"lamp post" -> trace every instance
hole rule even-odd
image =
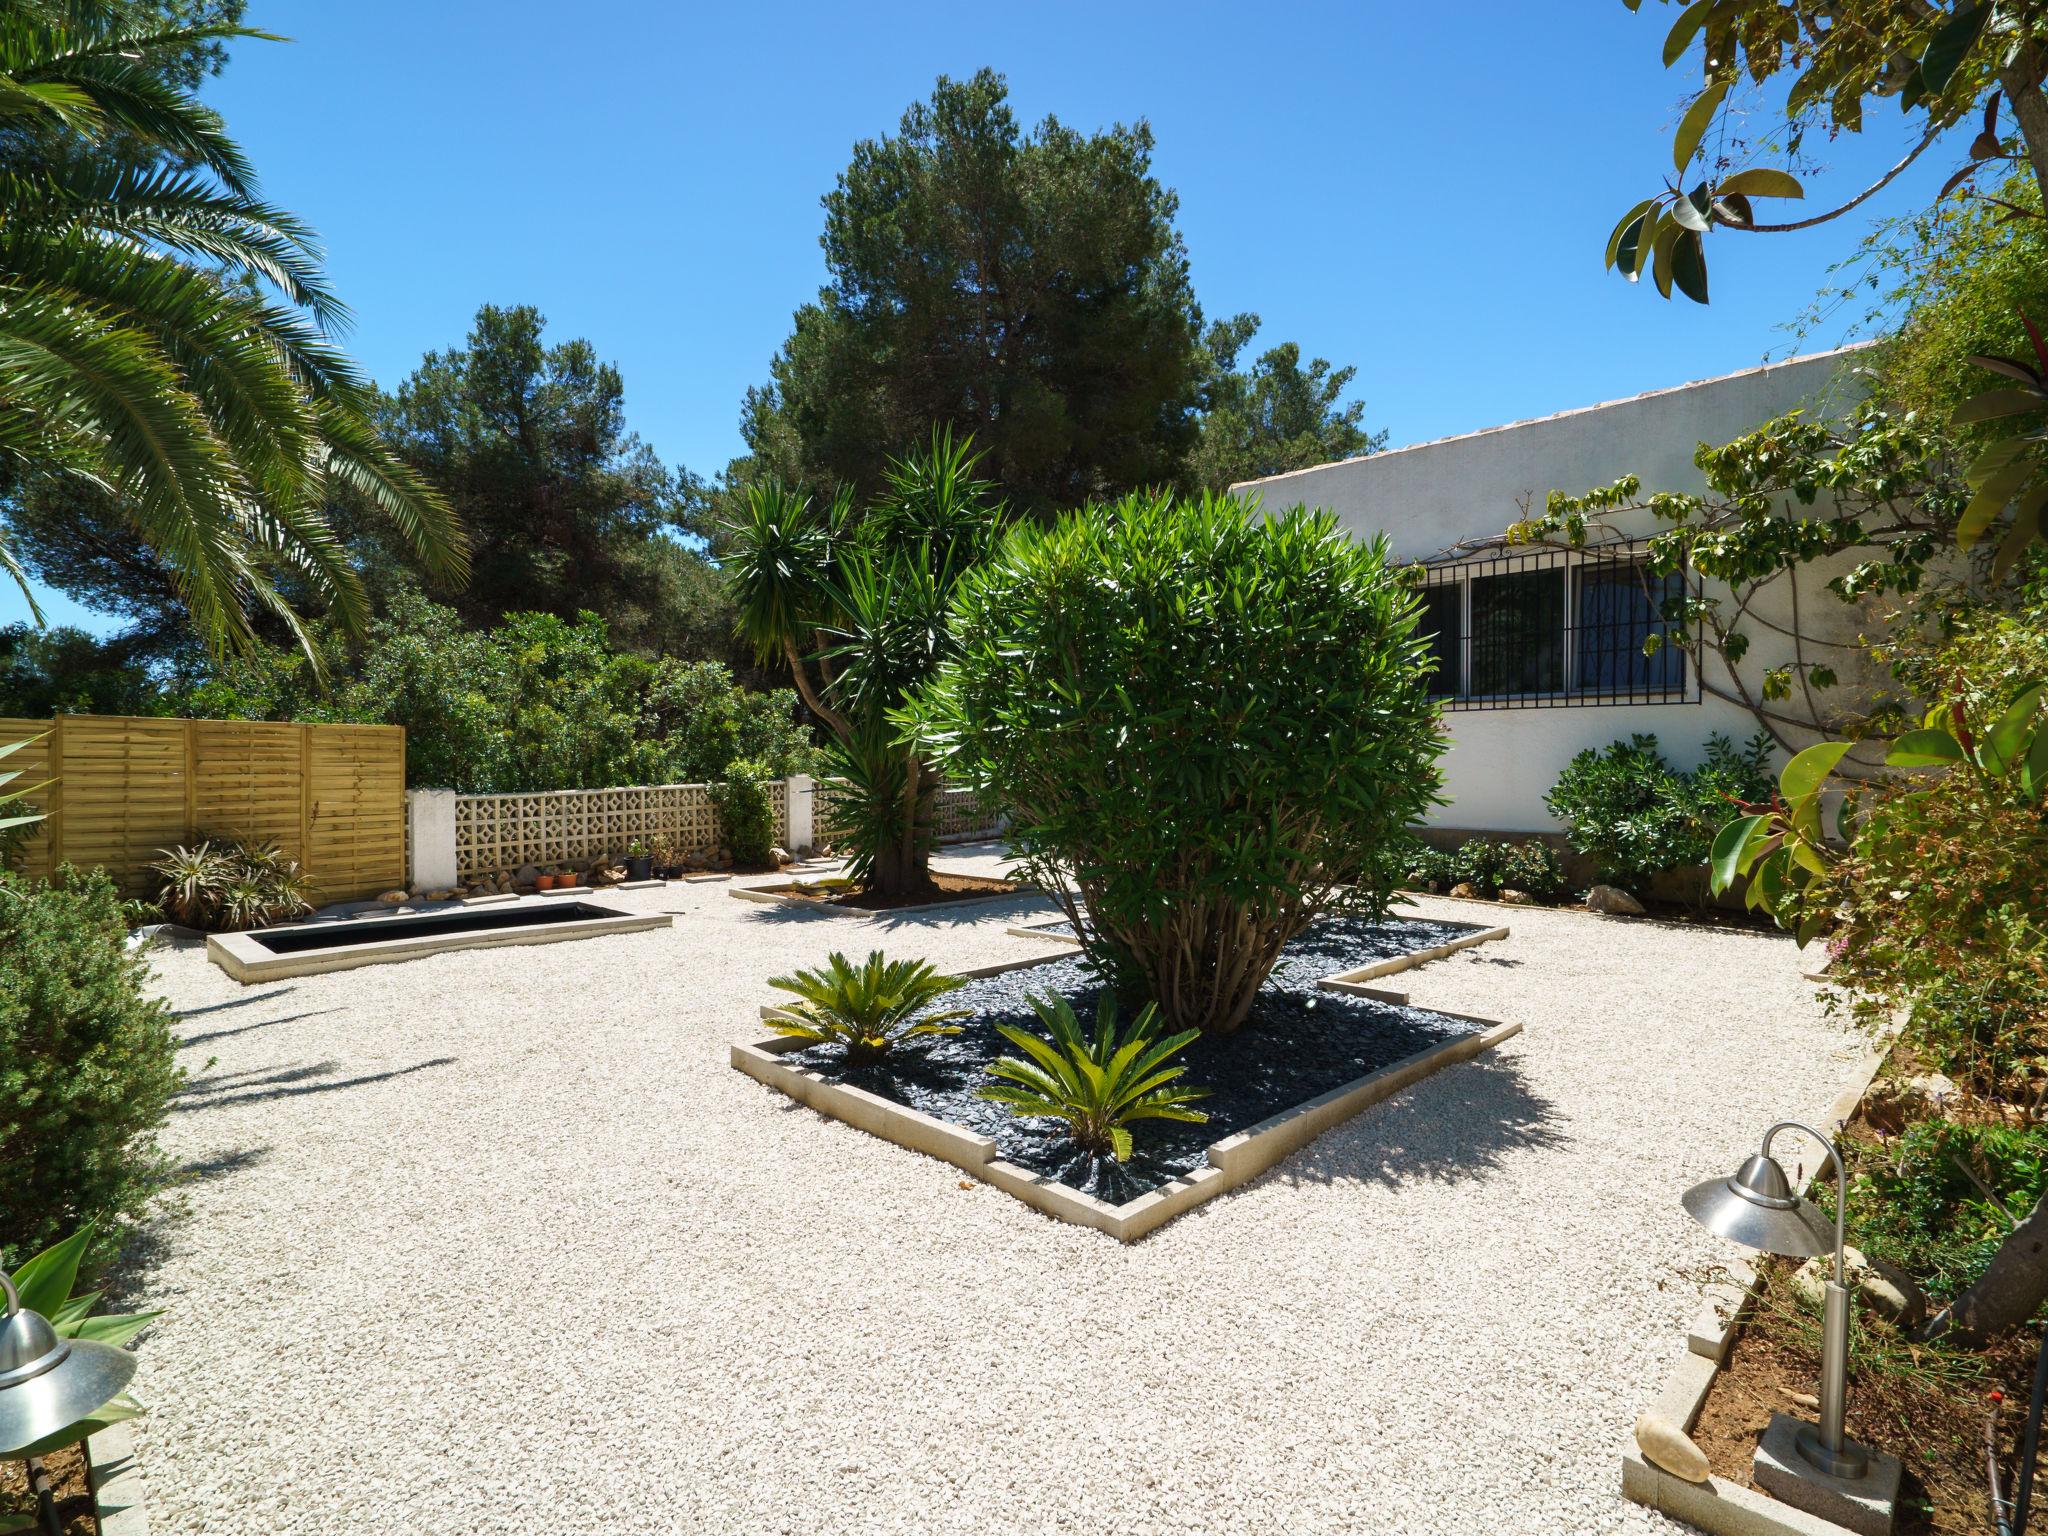
[[[87,1417],[121,1392],[133,1375],[137,1364],[130,1352],[93,1340],[61,1338],[45,1317],[22,1306],[18,1292],[10,1277],[0,1272],[0,1294],[4,1294],[5,1312],[0,1314],[0,1456],[14,1456]],[[58,1529],[47,1480],[35,1458],[27,1458],[44,1528],[54,1536]]]
[[[1850,1302],[1844,1271],[1846,1171],[1840,1154],[1828,1137],[1801,1122],[1781,1121],[1765,1132],[1760,1151],[1746,1160],[1733,1177],[1706,1181],[1686,1191],[1683,1207],[1706,1229],[1742,1245],[1784,1257],[1807,1258],[1833,1255],[1833,1269],[1824,1291],[1822,1358],[1818,1429],[1802,1427],[1795,1438],[1799,1454],[1814,1468],[1838,1479],[1863,1478],[1870,1462],[1864,1449],[1847,1440],[1844,1432]],[[1793,1191],[1783,1167],[1769,1154],[1775,1135],[1788,1129],[1801,1131],[1817,1140],[1834,1162],[1838,1191],[1833,1223]]]

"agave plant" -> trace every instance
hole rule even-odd
[[[947,1021],[967,1016],[968,1009],[925,1013],[934,1001],[964,984],[962,979],[940,975],[925,961],[889,960],[877,949],[857,968],[839,951],[831,954],[823,971],[798,971],[793,976],[771,978],[768,984],[800,999],[788,1008],[789,1017],[769,1021],[771,1029],[784,1036],[843,1046],[848,1066],[870,1064],[883,1058],[895,1046],[913,1036],[959,1034],[959,1028]]]
[[[90,1223],[71,1236],[23,1262],[11,1275],[23,1307],[45,1316],[61,1339],[87,1339],[119,1348],[127,1344],[161,1314],[156,1312],[119,1315],[92,1315],[102,1293],[72,1294],[80,1262],[92,1242],[95,1227]],[[123,1393],[96,1408],[90,1415],[31,1445],[8,1449],[7,1456],[16,1459],[39,1457],[83,1439],[109,1425],[136,1418],[145,1410]]]
[[[21,776],[21,770],[0,769],[0,851],[4,851],[11,836],[20,836],[20,829],[44,820],[40,812],[14,810],[25,803],[27,796],[44,787],[51,781],[11,788]],[[42,738],[30,737],[0,745],[0,760],[25,748]]]
[[[231,875],[228,859],[209,842],[202,842],[196,847],[179,846],[159,851],[164,856],[149,869],[163,880],[157,901],[164,914],[173,921],[196,928],[207,927],[217,912],[219,893]]]
[[[207,840],[193,849],[182,846],[167,850],[151,870],[162,879],[157,904],[170,920],[197,928],[246,929],[289,920],[311,911],[310,886],[298,861],[272,842],[218,846]]]
[[[1062,997],[1028,999],[1052,1037],[1050,1041],[1013,1026],[998,1026],[999,1032],[1030,1058],[1000,1057],[989,1068],[990,1075],[1010,1080],[980,1089],[979,1096],[1006,1105],[1014,1115],[1065,1120],[1074,1142],[1087,1154],[1127,1161],[1133,1148],[1128,1123],[1149,1118],[1204,1123],[1208,1115],[1187,1105],[1208,1095],[1209,1089],[1172,1086],[1186,1069],[1165,1064],[1200,1035],[1194,1029],[1155,1039],[1157,1007],[1148,1003],[1120,1036],[1115,1000],[1105,992],[1099,1004],[1094,1037],[1087,1038],[1069,1003]]]

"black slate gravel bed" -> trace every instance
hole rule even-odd
[[[1320,978],[1440,945],[1481,926],[1395,918],[1380,923],[1330,917],[1290,943],[1255,1003],[1251,1018],[1236,1035],[1197,1039],[1181,1056],[1189,1069],[1183,1081],[1212,1089],[1199,1106],[1211,1116],[1205,1124],[1142,1120],[1132,1126],[1135,1152],[1127,1164],[1077,1154],[1055,1122],[1020,1118],[977,1096],[991,1059],[1017,1051],[995,1031],[1002,1023],[1046,1033],[1026,997],[1061,993],[1091,1032],[1100,986],[1079,955],[971,982],[947,998],[946,1005],[974,1010],[957,1036],[920,1037],[879,1065],[847,1071],[838,1047],[810,1046],[783,1059],[995,1139],[1001,1158],[1114,1203],[1122,1203],[1205,1165],[1209,1144],[1424,1049],[1479,1031],[1480,1026],[1433,1012],[1316,990]]]

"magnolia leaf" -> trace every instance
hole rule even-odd
[[[1660,211],[1654,208],[1644,215],[1644,221],[1636,237],[1636,250],[1633,267],[1630,276],[1632,281],[1639,280],[1652,261],[1656,238],[1669,223]]]
[[[2044,531],[2042,519],[2044,507],[2048,507],[2048,479],[2044,479],[2024,492],[2017,502],[2012,523],[1995,554],[1991,570],[1991,579],[1995,582],[2002,582],[2035,539],[2048,536]]]
[[[1625,266],[1634,253],[1634,241],[1628,238],[1632,231],[1639,231],[1640,222],[1654,205],[1654,199],[1644,199],[1630,208],[1615,225],[1606,248],[1605,267],[1613,269],[1619,259]]]
[[[2021,692],[1990,731],[1985,744],[1986,768],[1995,775],[2003,775],[2018,758],[2030,737],[2029,728],[2037,713],[2044,690],[2040,684]]]
[[[1732,193],[1722,192],[1713,199],[1711,207],[1716,221],[1734,228],[1746,228],[1754,224],[1754,212],[1747,195],[1738,192]]]
[[[1729,889],[1737,877],[1742,856],[1753,834],[1760,828],[1768,825],[1768,816],[1750,815],[1728,822],[1714,838],[1710,856],[1711,888],[1717,895]]]
[[[1956,529],[1956,545],[1965,552],[1971,549],[2014,497],[2035,474],[2035,465],[2023,460],[2019,462],[2007,462],[1985,477],[1961,516]]]
[[[1732,174],[1720,182],[1717,191],[1722,196],[1735,195],[1803,199],[1803,187],[1797,178],[1782,170],[1770,167],[1752,167]]]
[[[1667,219],[1659,229],[1652,253],[1653,279],[1662,297],[1668,299],[1671,293],[1673,277],[1672,263],[1673,249],[1680,236],[1689,234],[1674,221]]]
[[[1672,257],[1672,277],[1677,287],[1695,302],[1705,306],[1709,302],[1706,263],[1701,235],[1688,228],[1674,242]]]
[[[1963,761],[1966,755],[1962,746],[1949,731],[1934,726],[1909,732],[1894,742],[1885,759],[1888,766],[1915,767],[1936,766]]]
[[[1708,220],[1702,215],[1690,196],[1680,196],[1672,204],[1671,217],[1686,230],[1704,233],[1708,227]]]
[[[2022,787],[2029,800],[2037,799],[2044,785],[2048,783],[2048,725],[2036,731],[2022,766]]]
[[[1663,46],[1663,63],[1667,68],[1674,64],[1685,52],[1703,24],[1715,0],[1695,0],[1681,12],[1668,33]]]
[[[1952,423],[1965,424],[2001,418],[2032,411],[2048,410],[2048,394],[2034,390],[1999,387],[1977,393],[1956,407],[1951,416]]]
[[[2037,388],[2042,387],[2043,381],[2039,373],[2033,368],[2019,360],[1991,354],[1968,354],[1965,360],[1985,370],[2013,378]]]
[[[1706,131],[1727,92],[1727,81],[1718,81],[1709,85],[1688,109],[1682,118],[1674,140],[1673,152],[1675,167],[1682,173],[1693,158]]]
[[[1795,933],[1796,947],[1803,948],[1824,929],[1832,916],[1828,911],[1823,910],[1809,914],[1800,921]]]
[[[1920,61],[1920,74],[1928,93],[1938,93],[1945,90],[1952,76],[1980,35],[1991,11],[1988,0],[1959,8],[1949,20],[1934,33]]]
[[[1851,748],[1852,742],[1825,742],[1803,750],[1786,763],[1780,774],[1780,792],[1787,801],[1796,803],[1804,800],[1817,791]]]
[[[1792,845],[1791,856],[1796,867],[1813,876],[1824,877],[1829,874],[1829,866],[1813,844],[1803,840]]]

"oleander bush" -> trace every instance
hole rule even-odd
[[[156,1201],[169,1182],[172,1167],[156,1142],[171,1097],[183,1082],[166,1004],[147,993],[148,964],[130,947],[122,903],[104,871],[81,873],[66,867],[49,884],[0,873],[0,1268],[11,1265],[88,1222],[97,1223],[89,1262],[95,1266],[112,1255],[124,1234]]]
[[[1775,784],[1769,769],[1770,739],[1761,733],[1739,746],[1720,733],[1711,737],[1701,764],[1690,772],[1675,768],[1662,754],[1655,736],[1639,733],[1601,749],[1586,748],[1570,762],[1544,800],[1552,813],[1567,823],[1571,846],[1594,860],[1599,879],[1641,890],[1655,877],[1669,871],[1705,868],[1716,836],[1738,804],[1770,799]]]
[[[743,868],[769,866],[774,842],[774,814],[768,786],[772,776],[765,765],[745,758],[728,764],[724,777],[708,786],[708,795],[719,817],[725,841],[736,865]]]
[[[1186,500],[1158,492],[1066,514],[1051,526],[1021,527],[960,584],[951,622],[957,654],[897,717],[943,762],[947,781],[974,785],[1010,808],[1010,840],[1021,874],[1065,903],[1090,956],[1129,1005],[1155,1002],[1167,1029],[1236,1030],[1284,945],[1324,912],[1385,913],[1398,877],[1389,853],[1437,798],[1443,737],[1424,685],[1428,650],[1416,633],[1418,606],[1380,541],[1354,542],[1329,515],[1298,510],[1266,519],[1251,506],[1215,495]]]

